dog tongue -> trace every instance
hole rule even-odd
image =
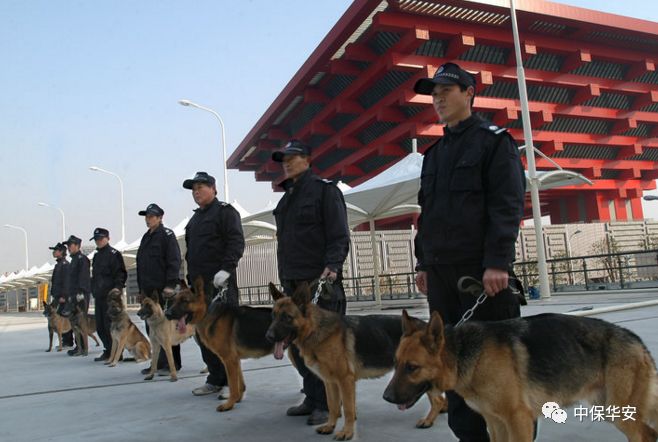
[[[275,343],[274,350],[274,355],[275,359],[279,360],[283,358],[284,354],[284,343],[283,341],[279,341]]]
[[[177,323],[177,329],[180,334],[184,334],[186,331],[186,325],[185,320],[184,318],[180,318]]]

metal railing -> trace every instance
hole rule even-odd
[[[553,259],[547,260],[549,271],[549,279],[552,292],[588,290],[623,289],[658,287],[658,250],[638,250],[605,254]],[[526,288],[538,285],[537,261],[516,262],[513,269]]]

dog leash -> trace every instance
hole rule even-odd
[[[458,290],[464,293],[469,293],[474,295],[479,294],[475,304],[469,309],[465,313],[455,326],[456,328],[470,319],[473,315],[476,309],[485,302],[488,296],[485,291],[481,282],[473,277],[467,276],[463,276],[458,281]],[[508,284],[508,289],[512,291],[512,293],[518,294],[520,291],[516,289],[509,285]],[[519,280],[516,278],[510,277],[509,280]]]
[[[220,302],[224,302],[226,299],[226,294],[228,290],[228,286],[225,286],[220,290],[216,296],[212,299],[211,304],[219,300]]]
[[[317,304],[319,301],[321,294],[323,288],[326,283],[326,278],[320,278],[318,282],[318,286],[313,298],[312,301],[313,304]]]

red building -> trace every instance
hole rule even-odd
[[[340,180],[354,186],[377,174],[411,151],[412,139],[416,137],[421,154],[442,133],[429,97],[413,94],[412,86],[418,78],[432,76],[437,66],[453,60],[477,75],[479,85],[474,107],[479,114],[508,129],[520,144],[524,144],[516,75],[516,65],[508,1],[424,0],[356,0],[307,60],[229,158],[229,167],[254,172],[257,180],[276,182],[282,178],[280,166],[270,160],[271,152],[293,137],[303,140],[313,147],[313,167],[321,176]],[[656,188],[658,166],[658,23],[536,0],[518,1],[517,12],[526,75],[535,146],[565,169],[574,170],[591,179],[594,184],[542,191],[542,214],[550,215],[553,223],[642,219],[641,198],[643,191]],[[537,156],[537,169],[548,170],[556,168],[548,161]]]

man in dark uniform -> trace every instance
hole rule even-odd
[[[91,290],[90,275],[90,261],[81,251],[81,239],[72,235],[63,244],[67,246],[70,254],[71,260],[70,266],[68,270],[68,300],[72,302],[77,299],[78,295],[82,295],[86,304],[85,309],[88,310]],[[79,343],[76,343],[76,347],[66,352],[71,356],[75,356],[82,353],[78,348]]]
[[[144,295],[151,297],[165,308],[165,298],[169,298],[174,295],[174,290],[179,281],[179,276],[181,261],[180,251],[176,236],[172,230],[163,226],[162,221],[164,211],[157,204],[153,203],[148,205],[146,209],[138,212],[139,216],[144,216],[148,231],[142,236],[136,259],[137,279],[140,296]],[[164,349],[161,349],[157,367],[159,374],[169,375],[169,368]],[[174,345],[172,349],[176,370],[180,372],[181,366],[180,345]],[[149,374],[150,367],[142,370],[142,374]],[[148,334],[149,329],[147,321],[146,328]]]
[[[112,340],[110,332],[110,320],[108,313],[107,295],[113,289],[123,290],[127,278],[127,274],[122,255],[119,251],[109,245],[110,238],[108,229],[96,228],[91,239],[95,241],[97,249],[92,262],[92,272],[91,285],[95,303],[95,316],[97,333],[104,346],[103,353],[93,361],[104,361],[109,359],[112,347]]]
[[[66,246],[59,242],[54,246],[48,248],[52,251],[53,257],[57,260],[51,276],[51,290],[50,292],[52,303],[57,305],[57,313],[61,314],[66,304],[68,293],[68,275],[70,263],[66,260],[67,251]],[[63,345],[71,347],[73,344],[73,333],[71,329],[70,331],[62,335]]]
[[[319,177],[312,172],[310,166],[310,147],[297,140],[292,140],[280,151],[273,153],[272,160],[282,162],[286,180],[279,185],[286,191],[274,211],[277,227],[277,252],[279,277],[285,293],[290,296],[299,284],[305,282],[311,285],[312,293],[316,292],[320,278],[327,281],[317,306],[345,315],[346,305],[342,282],[342,267],[349,250],[349,231],[347,220],[346,207],[342,193],[332,182]],[[327,401],[323,382],[306,367],[296,347],[291,347],[297,370],[303,378],[305,398],[301,404],[288,409],[287,414],[291,416],[308,415],[307,424],[316,426],[328,420]]]
[[[188,280],[191,287],[198,276],[202,276],[205,285],[206,303],[210,303],[220,289],[227,288],[226,296],[224,302],[237,306],[239,302],[239,296],[236,273],[237,265],[243,254],[245,246],[244,236],[239,213],[229,204],[216,199],[217,192],[215,184],[215,178],[205,172],[197,172],[193,178],[184,181],[183,187],[192,191],[193,198],[198,207],[186,227],[185,239],[187,251],[185,256],[187,264]],[[209,373],[204,385],[193,390],[193,394],[198,396],[220,392],[227,383],[226,372],[220,359],[197,339],[201,349],[202,357],[208,368]]]
[[[458,291],[458,279],[463,276],[471,276],[481,281],[488,296],[485,302],[474,311],[473,320],[500,320],[521,316],[518,298],[508,287],[509,271],[515,256],[515,244],[523,211],[525,187],[525,178],[516,143],[505,130],[471,113],[476,83],[475,77],[455,64],[447,62],[437,70],[433,78],[420,79],[413,89],[417,94],[432,95],[434,108],[444,126],[444,136],[426,151],[421,174],[421,186],[418,197],[421,213],[418,223],[418,233],[415,239],[415,253],[418,260],[416,282],[420,291],[428,295],[430,311],[439,311],[446,324],[456,324],[467,309],[475,304],[475,297]],[[461,442],[488,441],[489,437],[482,417],[468,407],[462,398],[453,392],[447,392],[449,407],[449,426]],[[505,382],[492,378],[491,382]]]

